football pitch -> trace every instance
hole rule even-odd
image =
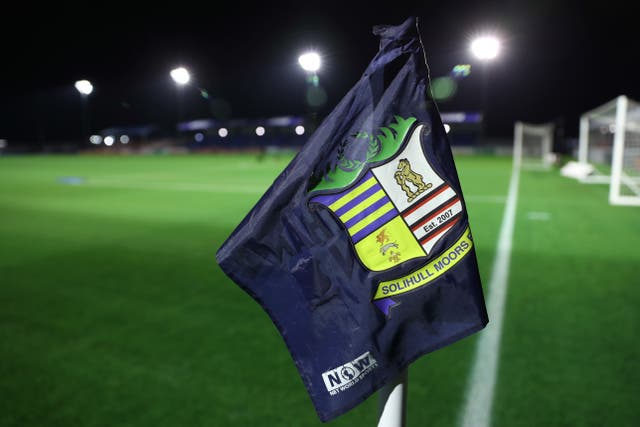
[[[281,337],[263,310],[224,275],[215,262],[216,250],[291,159],[272,157],[261,159],[248,155],[188,156],[44,156],[0,157],[0,426],[320,426],[320,422]],[[636,426],[640,421],[640,208],[608,206],[606,185],[584,185],[560,176],[558,171],[521,171],[501,337],[499,344],[491,426]],[[419,359],[409,370],[408,426],[459,426],[475,359],[478,339],[486,330]],[[459,156],[455,159],[468,209],[487,300],[511,175],[510,158]],[[376,426],[378,397],[373,397],[327,426]],[[489,328],[496,327],[490,312]]]

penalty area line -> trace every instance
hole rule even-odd
[[[460,422],[461,427],[489,427],[491,422],[491,413],[498,370],[500,345],[508,282],[509,269],[514,229],[519,182],[520,168],[518,164],[514,164],[510,181],[506,203],[499,235],[498,244],[488,287],[487,307],[489,320],[488,326],[478,337],[475,356],[467,387],[465,400]]]

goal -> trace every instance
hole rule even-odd
[[[552,123],[540,124],[532,124],[519,121],[515,123],[514,138],[514,163],[526,169],[537,169],[544,170],[549,169],[553,162],[554,157],[552,153],[554,126]]]
[[[581,115],[578,156],[579,164],[588,164],[593,166],[594,172],[580,180],[586,183],[602,183],[609,184],[609,203],[616,205],[633,205],[640,206],[640,104],[623,95],[594,109]]]

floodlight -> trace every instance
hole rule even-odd
[[[261,136],[263,136],[265,133],[265,128],[261,126],[257,126],[255,130],[256,135]]]
[[[473,40],[471,44],[471,50],[474,55],[477,58],[481,60],[488,60],[495,59],[499,54],[501,45],[500,41],[497,37],[493,36],[482,36]]]
[[[190,74],[188,70],[183,67],[179,67],[172,70],[171,69],[170,75],[174,82],[179,85],[183,85],[187,84],[190,80]]]
[[[317,52],[308,52],[299,56],[298,61],[300,65],[305,71],[312,72],[316,72],[320,69],[321,63],[321,59]]]
[[[305,129],[304,126],[300,125],[297,125],[295,129],[295,133],[298,135],[303,135],[305,133]]]
[[[81,95],[90,95],[93,91],[93,85],[87,80],[80,80],[75,82],[75,87]]]
[[[226,137],[228,135],[228,131],[227,129],[223,127],[218,130],[218,135],[222,138]]]

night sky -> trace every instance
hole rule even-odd
[[[80,96],[72,85],[77,79],[90,79],[96,89],[89,99],[90,127],[94,132],[107,127],[149,124],[170,125],[176,120],[177,91],[168,74],[171,68],[180,64],[190,69],[195,79],[183,92],[183,118],[252,118],[305,114],[305,77],[297,62],[298,54],[313,47],[324,57],[319,79],[329,98],[319,115],[327,114],[357,80],[377,50],[377,41],[370,31],[375,24],[399,24],[411,14],[418,17],[432,79],[448,75],[455,64],[471,63],[472,74],[459,82],[457,91],[450,99],[437,102],[441,111],[480,110],[481,65],[470,56],[469,45],[471,37],[487,30],[502,36],[504,49],[498,59],[487,66],[486,135],[504,138],[512,134],[514,120],[537,122],[555,121],[564,126],[565,136],[577,136],[579,114],[624,93],[635,100],[640,98],[637,67],[640,62],[638,23],[630,2],[609,1],[596,3],[536,0],[530,1],[312,2],[196,2],[182,1],[166,6],[154,3],[122,2],[36,5],[24,3],[10,13],[5,7],[1,29],[2,78],[0,82],[0,138],[12,141],[60,141],[80,138],[82,113]],[[210,95],[209,101],[201,97],[199,89],[205,89]]]

